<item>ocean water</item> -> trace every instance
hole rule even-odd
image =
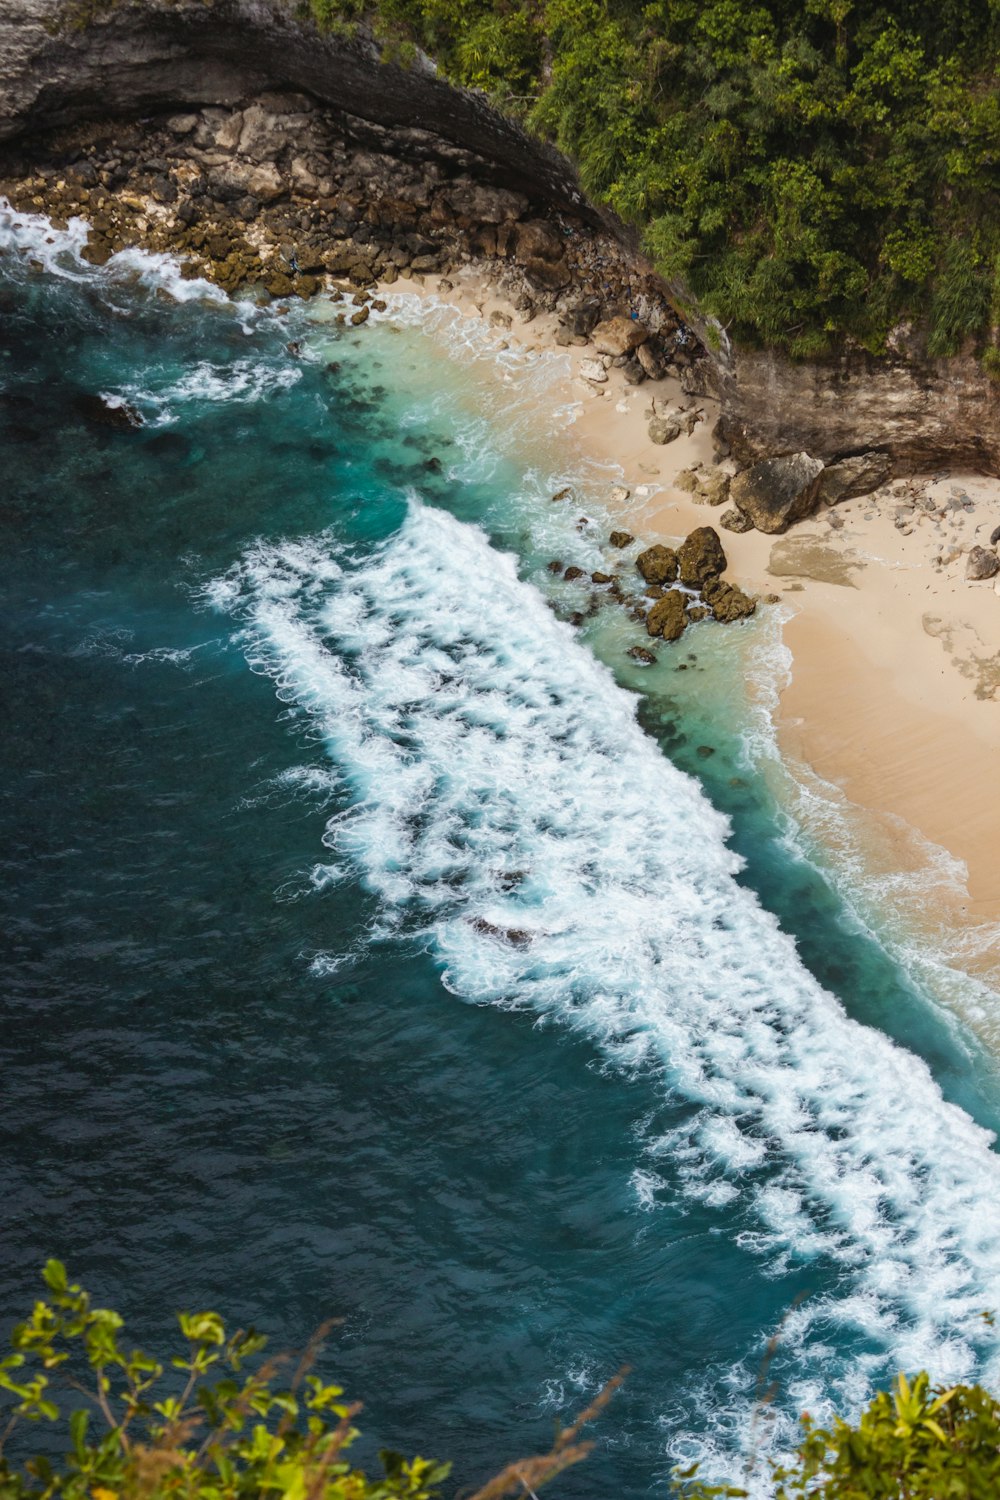
[[[380,1444],[452,1457],[462,1485],[539,1446],[625,1362],[634,1371],[602,1422],[597,1452],[560,1482],[567,1497],[664,1493],[673,1464],[694,1459],[767,1495],[766,1455],[788,1446],[799,1411],[852,1410],[900,1367],[1000,1383],[1000,1349],[984,1314],[1000,1308],[1000,1104],[995,1065],[966,1020],[991,1002],[945,962],[912,955],[889,911],[823,866],[772,762],[765,691],[782,670],[777,618],[693,631],[646,669],[626,656],[642,629],[599,600],[577,629],[568,618],[590,596],[548,574],[549,559],[605,565],[610,473],[572,458],[572,410],[538,420],[559,355],[521,356],[447,309],[400,299],[361,331],[336,328],[327,309],[257,310],[180,279],[171,263],[125,254],[97,272],[76,256],[82,237],[0,210],[0,411],[5,729],[3,738],[4,984],[1,1313],[6,1326],[30,1301],[42,1259],[56,1253],[148,1343],[163,1340],[176,1307],[212,1306],[290,1348],[335,1316],[326,1364],[364,1404],[365,1456]],[[131,401],[146,419],[136,432],[94,425],[82,396]],[[762,1359],[773,1336],[775,1401],[759,1406]]]

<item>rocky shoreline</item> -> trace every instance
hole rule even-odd
[[[386,129],[326,109],[302,93],[270,91],[249,99],[239,108],[210,108],[132,121],[89,122],[0,149],[0,191],[18,210],[45,213],[60,227],[77,215],[91,226],[85,257],[101,266],[118,250],[133,246],[182,256],[186,275],[206,278],[230,293],[247,291],[260,298],[310,298],[323,289],[363,309],[377,288],[427,273],[442,275],[475,263],[524,323],[540,311],[557,311],[565,343],[586,343],[598,325],[622,318],[632,324],[611,347],[594,349],[626,365],[631,382],[681,373],[691,391],[712,387],[712,366],[701,343],[664,294],[663,284],[612,236],[581,217],[483,180],[484,162],[417,128]],[[363,321],[364,314],[345,312],[345,320]]]
[[[266,91],[229,108],[212,106],[129,121],[87,122],[0,147],[0,193],[17,211],[48,214],[57,229],[79,216],[90,226],[84,257],[101,267],[119,250],[134,247],[178,256],[185,276],[206,278],[227,292],[265,301],[322,296],[343,305],[335,321],[358,327],[383,306],[379,290],[432,274],[447,294],[451,276],[472,272],[511,310],[490,314],[498,325],[528,324],[542,313],[556,343],[587,350],[578,374],[598,390],[614,367],[628,385],[677,380],[686,397],[703,397],[717,390],[717,368],[703,342],[671,302],[660,279],[611,232],[567,210],[484,180],[487,163],[425,131],[348,118],[297,91]],[[683,471],[674,482],[700,504],[720,507],[720,526],[733,532],[783,533],[797,519],[884,486],[894,470],[890,455],[875,449],[827,465],[803,452],[764,459],[739,472],[718,423],[713,431],[715,465]],[[675,640],[687,623],[710,612],[717,620],[746,618],[755,601],[717,580],[725,559],[712,577],[685,579],[682,569],[643,571],[648,594],[632,610],[652,634]],[[654,445],[670,444],[704,414],[681,401],[671,405],[654,394],[648,431]],[[678,579],[702,591],[695,599],[662,587]],[[600,575],[593,582],[614,592],[618,581]]]
[[[184,276],[205,278],[227,292],[280,303],[321,296],[343,306],[334,321],[358,327],[384,306],[379,290],[433,274],[441,291],[451,290],[448,276],[472,269],[511,310],[491,314],[497,326],[531,322],[540,314],[555,314],[555,343],[588,348],[580,376],[598,388],[616,367],[630,386],[674,378],[689,395],[711,385],[712,367],[704,347],[663,294],[662,285],[613,238],[567,212],[542,212],[526,195],[476,180],[467,153],[447,150],[415,130],[377,131],[359,120],[354,131],[302,94],[267,92],[232,110],[215,107],[124,124],[120,121],[73,126],[25,147],[10,144],[0,152],[0,193],[19,212],[46,214],[58,230],[78,216],[90,226],[83,257],[100,268],[119,250],[135,247],[178,256]],[[752,615],[757,602],[719,577],[727,563],[717,532],[702,526],[678,550],[650,548],[636,560],[646,592],[623,591],[621,577],[552,563],[550,571],[595,585],[593,605],[614,598],[655,636],[675,641],[689,623],[711,616],[724,622]],[[675,440],[693,415],[654,400],[650,437],[661,445]],[[711,505],[725,500],[731,476],[714,469],[690,474],[690,484]],[[91,413],[93,419],[124,428],[138,418],[122,407]],[[617,532],[611,545],[631,545],[632,536]],[[644,647],[634,649],[638,662],[654,659]],[[572,611],[573,623],[583,623],[586,611]]]
[[[949,358],[929,358],[916,328],[900,325],[878,355],[846,340],[838,353],[797,362],[773,350],[731,347],[724,330],[703,318],[683,286],[667,285],[636,252],[634,233],[584,195],[570,162],[475,90],[453,88],[419,52],[406,66],[386,55],[367,27],[323,30],[291,0],[0,0],[0,142],[8,142],[0,172],[36,209],[73,184],[73,166],[99,173],[88,215],[96,220],[95,255],[136,239],[132,220],[145,222],[144,236],[187,256],[228,289],[265,279],[300,292],[327,267],[320,251],[351,261],[334,275],[380,275],[380,257],[398,277],[427,256],[447,268],[458,254],[482,258],[527,317],[536,308],[596,299],[598,306],[573,309],[564,333],[571,340],[615,307],[637,312],[653,336],[647,353],[681,368],[690,391],[716,394],[721,406],[719,435],[741,466],[804,454],[829,468],[877,453],[895,478],[950,468],[1000,475],[1000,382],[991,379],[970,347]],[[531,240],[528,224],[554,225],[556,240]],[[296,254],[299,275],[273,258],[283,244]],[[791,507],[799,516],[815,497],[806,486]],[[166,122],[188,118],[191,129],[176,136]],[[283,143],[270,155],[261,147],[268,136]],[[188,217],[173,226],[173,209]]]
[[[661,279],[614,234],[585,215],[489,182],[489,163],[418,127],[386,127],[330,109],[301,92],[271,90],[233,106],[72,125],[26,143],[23,137],[0,148],[0,193],[21,211],[46,213],[58,228],[79,215],[91,228],[84,256],[99,267],[121,248],[138,247],[181,257],[183,273],[262,300],[327,295],[345,304],[337,319],[357,326],[366,320],[381,288],[430,273],[443,278],[472,266],[525,324],[541,313],[556,314],[555,342],[589,347],[580,373],[599,385],[613,365],[632,386],[674,375],[687,396],[704,396],[718,391],[718,364],[672,302]],[[709,505],[734,500],[720,522],[731,530],[781,531],[820,506],[874,490],[891,476],[892,459],[876,449],[826,465],[804,453],[767,458],[734,479],[718,470],[692,476],[691,487]],[[675,441],[687,421],[682,408],[654,411],[648,434],[657,445]],[[730,454],[722,421],[714,433],[716,462]]]

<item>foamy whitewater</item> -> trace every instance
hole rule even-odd
[[[209,590],[210,601],[243,621],[245,649],[253,666],[273,677],[280,700],[304,714],[352,788],[354,805],[327,825],[328,856],[311,874],[320,889],[350,861],[380,899],[382,931],[412,928],[427,934],[454,994],[470,1002],[531,1010],[597,1038],[615,1068],[654,1068],[686,1114],[673,1132],[640,1140],[635,1189],[654,1207],[657,1162],[679,1162],[684,1194],[717,1208],[723,1229],[747,1207],[755,1227],[741,1231],[740,1244],[779,1274],[792,1261],[824,1256],[841,1268],[838,1289],[791,1312],[783,1334],[799,1356],[791,1402],[856,1404],[870,1379],[930,1364],[945,1383],[978,1373],[1000,1378],[996,1340],[980,1314],[1000,1304],[1000,1168],[987,1133],[944,1099],[925,1065],[853,1020],[805,971],[779,925],[735,879],[739,863],[726,847],[727,825],[692,780],[670,765],[636,723],[633,702],[477,530],[413,501],[405,526],[373,558],[355,564],[329,537],[256,549]],[[832,1330],[857,1332],[867,1349],[839,1367],[828,1342]]]

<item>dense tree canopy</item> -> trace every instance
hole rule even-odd
[[[767,344],[803,356],[826,352],[847,337],[881,353],[899,322],[913,321],[932,355],[950,355],[973,343],[996,374],[1000,366],[1000,0],[534,0],[377,0],[376,26],[396,50],[419,45],[457,82],[483,89],[576,159],[587,190],[641,229],[646,248],[665,275],[682,278],[738,340]],[[320,18],[356,18],[372,9],[361,0],[313,0]]]

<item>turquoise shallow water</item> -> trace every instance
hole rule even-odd
[[[990,1142],[998,1101],[992,1064],[868,933],[832,886],[788,844],[786,820],[747,754],[746,665],[768,645],[768,626],[692,632],[651,671],[628,663],[635,628],[609,607],[574,632],[564,621],[580,598],[544,570],[550,556],[603,559],[599,472],[573,475],[592,528],[547,501],[570,461],[557,435],[541,443],[528,417],[546,373],[514,368],[506,395],[466,348],[449,363],[421,328],[387,323],[355,334],[204,300],[138,260],[95,274],[34,229],[3,220],[0,429],[5,464],[3,834],[7,1018],[3,1033],[4,1318],[24,1309],[45,1255],[58,1253],[148,1341],[161,1336],[175,1306],[211,1305],[295,1345],[328,1315],[342,1318],[328,1361],[365,1404],[369,1442],[453,1455],[462,1484],[541,1442],[625,1360],[634,1367],[592,1460],[563,1481],[566,1495],[646,1495],[692,1453],[732,1474],[746,1448],[763,1345],[780,1325],[778,1408],[753,1440],[780,1447],[788,1412],[856,1401],[901,1364],[997,1379],[997,1350],[979,1313],[1000,1303],[999,1170]],[[95,390],[131,399],[147,418],[139,433],[94,426],[78,399]]]

